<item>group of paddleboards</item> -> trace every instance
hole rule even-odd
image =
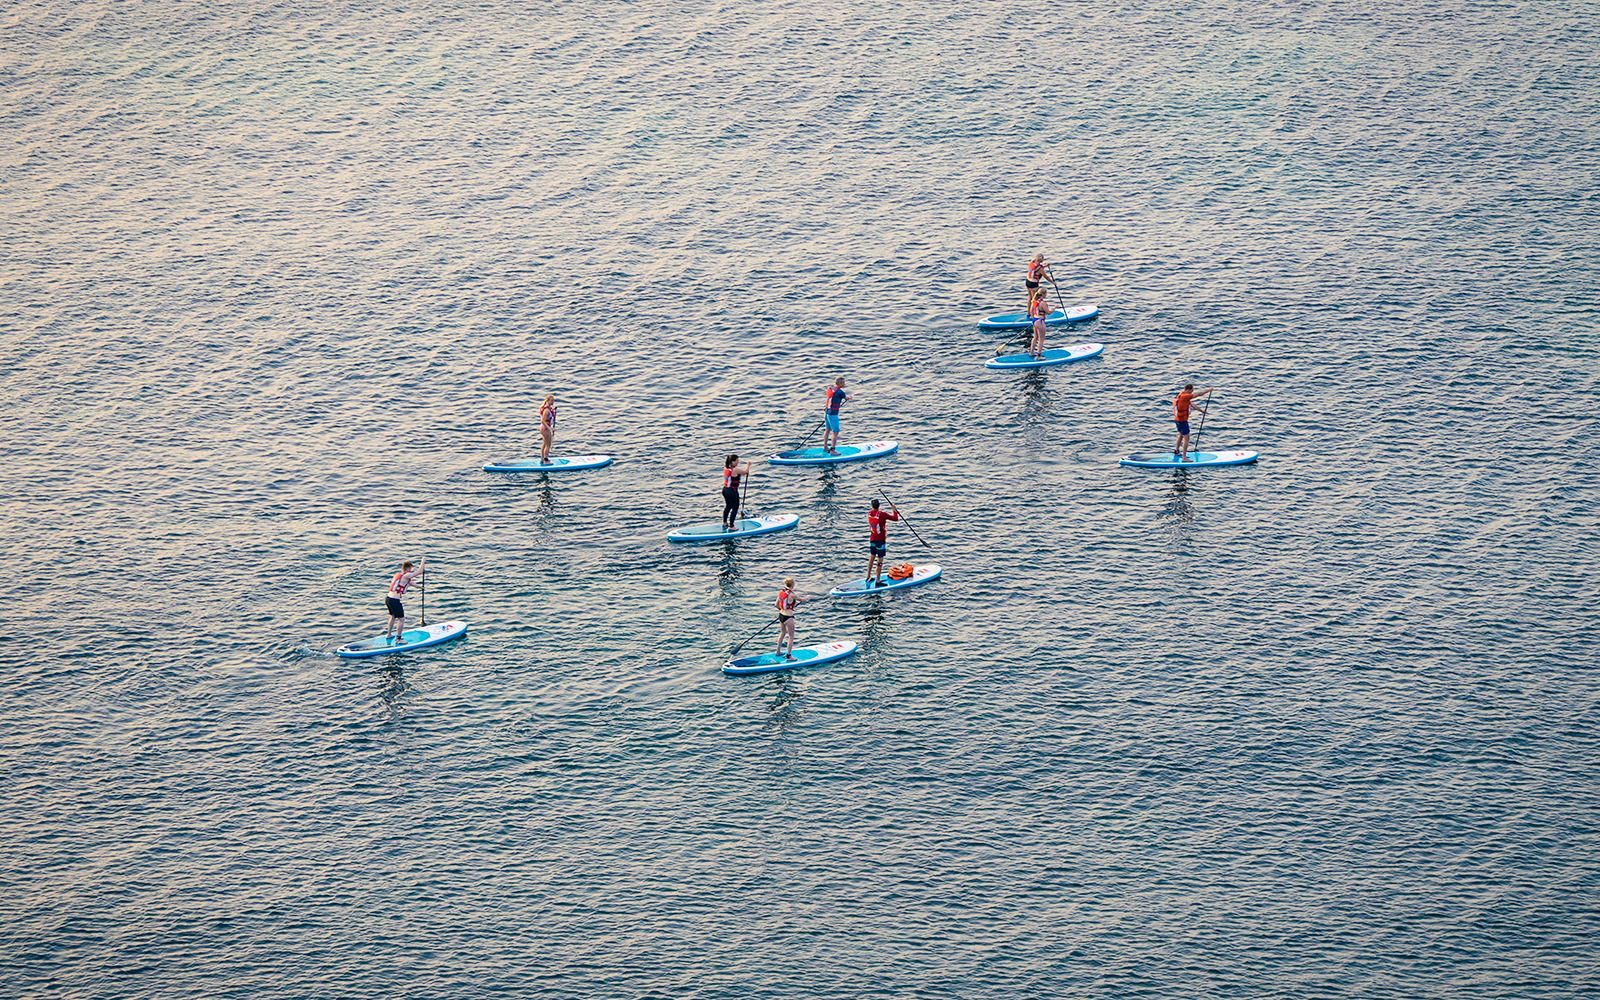
[[[1028,264],[1026,312],[988,316],[977,323],[981,330],[1031,331],[1031,340],[1025,353],[997,354],[984,364],[989,370],[1042,369],[1100,356],[1106,346],[1094,342],[1047,350],[1044,344],[1048,327],[1087,321],[1099,315],[1096,305],[1050,308],[1045,282],[1060,291],[1041,253]],[[362,658],[429,647],[465,635],[468,625],[460,620],[427,626],[425,607],[420,628],[408,629],[402,598],[412,586],[423,592],[425,566],[405,562],[391,580],[384,598],[390,618],[385,634],[339,647],[336,651],[341,657]],[[675,543],[721,542],[778,532],[797,527],[801,516],[791,513],[751,516],[741,509],[753,465],[734,454],[725,457],[722,473],[723,514],[720,521],[692,524],[668,531],[667,539]],[[766,461],[773,466],[824,466],[872,459],[895,453],[899,444],[893,440],[840,444],[841,405],[850,400],[842,375],[826,387],[822,421],[797,448],[772,454]],[[727,674],[756,674],[830,662],[852,655],[858,647],[850,641],[795,648],[795,608],[813,597],[801,596],[787,578],[774,603],[777,615],[766,627],[780,625],[777,649],[771,653],[729,660],[722,668]],[[934,564],[884,567],[888,522],[905,519],[891,500],[886,512],[874,498],[869,513],[869,556],[866,577],[833,587],[827,597],[853,598],[916,586],[940,578],[943,568]],[[1255,451],[1231,450],[1208,452],[1190,449],[1190,416],[1196,402],[1213,394],[1214,388],[1198,389],[1187,383],[1172,401],[1177,437],[1172,449],[1131,454],[1119,461],[1123,467],[1183,470],[1253,463],[1259,456]],[[613,463],[609,455],[551,457],[558,410],[553,394],[548,394],[539,409],[540,456],[488,462],[481,468],[492,473],[569,473],[601,468]],[[820,446],[806,447],[819,429],[823,432]]]

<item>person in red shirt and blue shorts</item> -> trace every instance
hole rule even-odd
[[[866,587],[880,586],[879,576],[882,571],[884,557],[886,553],[886,522],[901,520],[891,501],[892,513],[885,513],[880,510],[880,504],[877,499],[873,499],[868,517],[870,526],[869,561],[866,577]]]
[[[1210,394],[1214,387],[1196,391],[1192,383],[1188,383],[1175,399],[1173,405],[1173,416],[1178,434],[1173,455],[1183,461],[1191,461],[1185,456],[1190,434],[1188,418],[1193,400]]]

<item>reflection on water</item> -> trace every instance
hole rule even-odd
[[[383,717],[388,720],[398,720],[406,714],[405,696],[411,691],[405,680],[403,668],[398,665],[388,665],[379,669],[377,675],[379,683],[378,696],[383,709]]]
[[[1167,494],[1167,502],[1158,515],[1159,519],[1168,520],[1175,526],[1187,525],[1193,520],[1195,511],[1194,505],[1188,497],[1190,486],[1187,470],[1179,469],[1173,472],[1172,485]]]
[[[722,552],[722,558],[718,568],[718,584],[724,589],[737,585],[741,577],[741,566],[736,542],[730,541],[721,542]]]
[[[1019,381],[1022,397],[1018,419],[1025,424],[1032,424],[1049,415],[1053,408],[1053,397],[1048,388],[1048,376],[1043,369],[1027,369]]]
[[[792,671],[783,671],[771,675],[765,693],[769,697],[766,706],[769,713],[768,725],[784,728],[799,720],[803,714],[798,703],[804,693],[803,686]]]

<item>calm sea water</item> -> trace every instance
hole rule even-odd
[[[1600,70],[1596,3],[727,4],[26,3],[0,11],[1,598],[11,623],[0,643],[0,992],[7,996],[1566,997],[1600,990],[1596,393],[1600,393]],[[943,564],[943,581],[905,593],[801,607],[801,643],[852,639],[858,656],[809,671],[733,680],[718,671],[732,646],[761,627],[784,576],[815,592],[863,573],[868,501],[890,494],[928,545],[895,525],[889,559]],[[1049,253],[1067,303],[1097,302],[1101,318],[1050,339],[1107,344],[1101,358],[1041,374],[991,374],[976,316],[1021,308],[1024,261]],[[425,557],[428,619],[470,621],[466,640],[392,659],[345,662],[332,649],[383,628],[382,589],[401,559]],[[1170,398],[1189,379],[1217,387],[1203,443],[1260,450],[1258,466],[1182,474],[1121,469],[1119,456],[1171,443]],[[718,515],[721,458],[756,457],[752,507],[802,515],[797,531],[704,548],[668,545],[668,529]],[[758,465],[815,427],[824,383],[848,378],[845,439],[898,439],[897,457],[823,472]],[[537,403],[549,391],[561,402],[556,452],[615,454],[612,468],[566,477],[484,475],[483,462],[535,453]]]

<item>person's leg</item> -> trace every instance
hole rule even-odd
[[[552,434],[549,428],[541,428],[541,441],[540,458],[541,462],[548,462],[549,454],[552,442]]]

